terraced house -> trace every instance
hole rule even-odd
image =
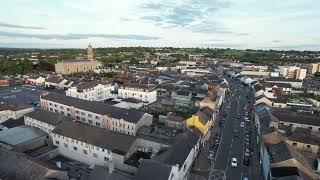
[[[61,114],[90,125],[126,134],[135,136],[138,129],[145,125],[151,125],[152,123],[153,116],[149,114],[140,111],[124,109],[99,102],[82,100],[77,98],[69,97],[61,94],[55,93],[49,93],[41,96],[41,108],[49,111]]]

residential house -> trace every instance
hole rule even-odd
[[[205,108],[200,109],[197,113],[188,119],[186,121],[187,126],[190,127],[194,127],[196,128],[205,136],[208,132],[214,122],[215,117],[214,116],[214,112],[209,107],[205,107]]]
[[[294,88],[302,88],[303,81],[299,79],[290,78],[280,77],[273,77],[269,78],[265,78],[267,79],[264,81],[271,83],[283,83],[292,84],[290,85]]]
[[[139,100],[148,104],[151,103],[155,102],[157,99],[157,93],[156,89],[153,88],[146,85],[141,84],[137,84],[127,83],[128,84],[121,85],[118,89],[118,97],[121,98],[125,99],[127,98],[131,98]]]
[[[24,123],[27,125],[32,126],[38,128],[47,133],[50,134],[55,127],[63,121],[72,121],[72,119],[70,118],[57,113],[55,113],[45,110],[40,109],[26,114],[24,116]]]
[[[31,76],[27,78],[25,83],[27,84],[34,85],[44,85],[45,83],[45,78],[44,78],[40,76]]]
[[[140,111],[134,110],[125,109],[106,104],[101,102],[89,101],[84,100],[55,93],[50,93],[41,96],[41,108],[52,112],[59,113],[65,116],[68,116],[78,121],[94,126],[107,129],[114,131],[119,132],[130,135],[136,135],[137,130],[141,127],[145,125],[151,125],[153,117],[149,114]]]
[[[127,160],[131,154],[135,153],[135,147],[136,137],[112,131],[105,129],[94,127],[83,123],[70,121],[63,121],[56,126],[52,132],[52,136],[53,144],[58,147],[59,153],[67,157],[81,162],[89,165],[93,165],[106,166],[110,168],[114,167],[114,168],[122,170],[128,172],[134,173],[136,169],[130,167],[125,164],[125,160]]]
[[[1,123],[11,118],[16,120],[17,119],[21,118],[23,115],[29,112],[32,112],[34,109],[32,105],[17,104],[7,103],[3,103],[1,104],[0,105],[0,123]]]
[[[186,107],[190,107],[191,104],[192,94],[190,91],[184,90],[177,90],[179,91],[172,92],[171,97],[171,98],[175,100],[175,105],[178,106]]]
[[[74,87],[69,88],[66,92],[66,95],[69,96],[85,100],[94,101],[102,101],[107,99],[116,97],[117,96],[113,93],[114,89],[114,86],[109,82],[94,81],[92,82],[82,82],[77,85]]]

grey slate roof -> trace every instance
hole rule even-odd
[[[300,113],[294,111],[288,110],[273,109],[270,113],[280,121],[285,122],[289,122],[293,123],[311,125],[316,126],[320,126],[320,117],[313,115],[313,116]]]
[[[282,82],[302,82],[302,80],[292,78],[278,77],[269,77],[271,78],[266,78],[266,82],[277,82],[275,81]]]
[[[22,117],[18,119],[13,119],[11,118],[6,121],[1,123],[1,125],[10,129],[11,128],[20,126],[24,125],[24,118]]]
[[[25,116],[38,120],[42,122],[44,122],[48,124],[56,126],[57,125],[63,121],[69,120],[71,121],[72,119],[70,118],[57,113],[55,113],[48,111],[40,109],[29,113],[25,114]]]
[[[164,164],[153,160],[148,160],[142,159],[139,167],[135,177],[135,180],[168,180],[169,178],[172,167],[169,165]]]
[[[178,164],[179,166],[179,170],[183,165],[192,148],[194,148],[200,138],[200,135],[196,132],[189,130],[188,130],[179,136],[177,136],[176,141],[171,148],[155,157],[155,160],[157,160],[160,162],[171,165],[175,165]]]
[[[104,115],[106,115],[110,117],[118,119],[122,119],[128,122],[135,123],[136,123],[142,118],[145,113],[140,111],[126,109],[117,107],[100,102],[82,100],[77,98],[71,97],[56,93],[50,93],[42,96],[42,99],[44,99],[66,105],[75,107],[76,108],[99,114]]]
[[[205,125],[207,122],[211,120],[213,113],[213,112],[209,107],[205,107],[201,109],[195,114],[199,116],[199,119],[201,123]]]
[[[84,123],[69,121],[64,121],[58,125],[52,132],[56,134],[62,135],[76,140],[102,148],[110,150],[118,154],[125,155],[135,141],[137,137],[126,135],[127,134],[118,133],[105,129],[100,128],[84,124]]]

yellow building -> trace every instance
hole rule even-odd
[[[203,107],[205,108],[200,109],[197,113],[185,121],[187,121],[187,126],[190,127],[194,127],[198,129],[204,135],[206,135],[212,125],[214,117],[213,115],[213,111],[208,107]]]

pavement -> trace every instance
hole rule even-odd
[[[206,142],[194,164],[193,168],[191,172],[196,178],[189,178],[194,179],[204,178],[209,180],[220,179],[240,180],[247,176],[249,180],[252,179],[257,180],[262,178],[257,144],[256,143],[256,133],[254,125],[253,115],[251,115],[251,124],[245,123],[245,127],[240,127],[240,123],[244,122],[243,118],[237,119],[240,114],[241,117],[245,116],[245,106],[249,107],[252,106],[253,100],[253,95],[249,88],[241,86],[238,81],[229,80],[231,85],[231,89],[237,89],[226,96],[225,101],[221,107],[221,112],[218,114],[215,125],[212,130],[211,136],[210,140]],[[250,160],[249,166],[244,166],[243,164],[245,145],[245,129],[253,130],[250,136],[250,146],[253,150]],[[219,145],[215,153],[215,157],[212,161],[208,158],[209,152],[212,147],[214,137],[217,133],[221,135]],[[235,168],[231,168],[231,158],[236,157],[238,166]],[[220,127],[218,121],[225,120],[224,127]],[[238,137],[234,137],[234,129],[238,130]],[[248,104],[248,99],[251,99],[251,104]]]

